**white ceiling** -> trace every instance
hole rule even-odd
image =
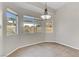
[[[20,2],[18,3],[14,3],[17,5],[21,7],[22,8],[30,10],[35,12],[42,13],[44,12],[45,4],[45,2]],[[59,9],[60,8],[66,4],[66,2],[49,2],[47,3],[49,14],[51,14],[51,12],[52,12]]]
[[[50,2],[46,4],[49,5],[47,6],[53,9],[58,9],[65,5],[67,3],[65,2]],[[43,4],[45,4],[44,2]]]
[[[53,9],[58,9],[65,5],[67,2],[47,2],[47,6]],[[44,9],[45,3],[46,2],[27,2],[26,5],[29,4],[29,5],[33,5],[39,7],[43,7]],[[23,2],[22,6],[24,4]]]

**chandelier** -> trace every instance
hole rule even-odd
[[[45,3],[45,5],[44,14],[40,17],[44,20],[46,20],[51,19],[51,15],[48,14],[47,5],[47,3]]]

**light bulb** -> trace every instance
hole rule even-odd
[[[47,14],[48,15],[42,15],[41,18],[45,20],[46,19],[51,19],[51,16]]]

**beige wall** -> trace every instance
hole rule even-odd
[[[53,15],[51,20],[52,22],[53,28],[53,32],[50,33],[46,32],[45,33],[45,41],[48,42],[56,42],[56,29],[55,31],[56,27],[55,29],[56,23],[55,25],[56,19],[55,21],[56,14],[55,16],[56,12],[54,10]]]
[[[23,17],[21,16],[26,15],[32,15],[38,17],[41,15],[38,13],[36,13],[32,11],[24,9],[21,8],[12,3],[4,3],[4,10],[3,10],[5,14],[5,12],[7,7],[10,8],[16,12],[17,12],[19,18],[18,19],[19,23],[18,21],[18,35],[12,36],[7,37],[6,34],[6,21],[7,23],[6,18],[3,14],[4,18],[3,16],[3,36],[4,34],[3,41],[3,48],[4,48],[3,52],[3,56],[6,56],[7,55],[17,48],[23,46],[27,46],[33,44],[40,43],[41,42],[45,42],[45,36],[46,38],[45,34],[46,34],[44,30],[44,22],[41,22],[42,26],[42,31],[40,33],[28,34],[23,32],[23,28],[22,25],[23,21]],[[56,39],[53,39],[52,35],[51,37],[54,41]],[[49,40],[47,39],[46,39],[47,41]],[[51,40],[50,39],[50,41],[51,41]]]
[[[56,42],[61,43],[66,45],[71,46],[75,48],[79,48],[79,43],[78,45],[79,41],[79,25],[78,27],[79,23],[79,3],[66,3],[68,4],[64,6],[58,10],[57,9],[56,15],[56,19],[53,20],[55,20],[54,25],[55,29],[54,27],[55,32],[53,33],[45,33],[44,28],[46,27],[42,26],[42,32],[38,33],[31,34],[23,33],[22,27],[23,19],[22,19],[23,17],[21,16],[26,15],[32,15],[38,17],[41,15],[39,13],[35,13],[35,12],[29,10],[23,9],[17,6],[12,3],[4,3],[4,10],[3,10],[5,13],[6,7],[10,8],[16,12],[17,12],[19,16],[18,15],[19,19],[19,22],[18,27],[19,31],[18,29],[19,32],[18,35],[7,37],[6,34],[6,18],[4,15],[3,20],[3,37],[4,35],[3,40],[3,49],[4,47],[3,52],[3,56],[7,55],[8,54],[18,47],[27,45],[34,44],[41,42],[46,42],[44,41],[49,42]],[[54,16],[55,14],[55,12],[51,12],[53,13]],[[55,33],[56,31],[56,35],[55,37]],[[42,24],[44,24],[43,21]]]
[[[72,47],[77,48],[79,49],[79,3],[66,3],[68,4],[59,9],[56,13],[56,42],[58,42]]]
[[[2,41],[3,43],[2,36],[2,3],[0,3],[0,55],[1,57],[3,52]]]

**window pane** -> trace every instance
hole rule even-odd
[[[46,24],[46,32],[49,33],[53,32],[53,25],[52,21],[47,21]]]
[[[17,15],[7,10],[5,14],[7,18],[7,35],[14,35],[16,32],[16,25]]]
[[[23,19],[23,26],[24,32],[34,33],[35,32],[40,32],[40,30],[41,30],[39,21],[36,19],[34,18],[36,17],[28,16],[24,16]]]

